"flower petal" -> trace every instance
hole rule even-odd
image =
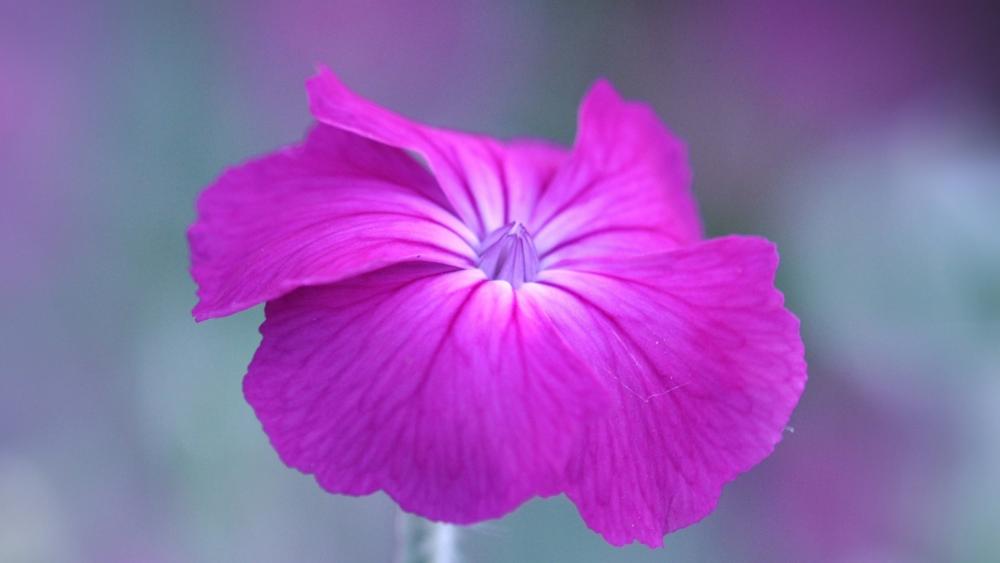
[[[448,200],[466,224],[481,237],[515,220],[526,222],[533,206],[567,155],[565,150],[540,141],[525,140],[502,143],[490,138],[436,128],[414,122],[381,107],[347,89],[330,70],[322,68],[307,84],[312,112],[319,121],[359,134],[385,144],[410,150],[425,158]]]
[[[767,456],[778,441],[805,384],[806,372],[798,320],[783,307],[783,297],[772,285],[778,257],[772,244],[760,238],[725,237],[667,253],[606,263],[593,271],[549,270],[539,281],[550,316],[579,355],[592,367],[616,382],[615,404],[608,415],[590,423],[585,440],[569,469],[569,493],[588,525],[616,546],[638,540],[651,546],[662,545],[662,535],[700,520],[714,508],[723,485]]]
[[[452,270],[440,265],[417,263],[397,265],[327,286],[304,288],[267,304],[262,343],[245,378],[244,392],[284,463],[315,476],[320,485],[335,493],[366,494],[383,489],[405,509],[436,520],[465,523],[501,516],[534,495],[552,495],[561,491],[565,466],[591,411],[606,405],[607,390],[592,371],[574,356],[539,308],[536,294],[527,285],[516,293],[508,283],[487,280],[480,270]]]
[[[198,320],[227,315],[283,294],[300,286],[330,282],[401,261],[424,260],[453,265],[474,265],[474,236],[449,210],[432,177],[404,152],[325,125],[318,125],[303,143],[227,171],[198,201],[198,220],[188,232],[192,250],[192,274],[199,286],[200,301],[193,311]]]
[[[690,175],[683,146],[663,125],[649,106],[639,103],[623,101],[608,82],[602,80],[594,85],[581,105],[577,138],[572,154],[540,201],[528,226],[543,257],[543,265],[550,267],[568,259],[647,254],[669,250],[701,239],[701,226],[690,190]]]

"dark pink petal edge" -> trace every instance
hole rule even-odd
[[[514,291],[508,283],[487,280],[480,270],[453,270],[433,264],[401,264],[336,283],[298,290],[267,304],[261,344],[245,378],[244,391],[282,461],[314,477],[329,492],[360,495],[384,490],[405,510],[436,520],[467,524],[503,515],[531,497],[561,493],[567,462],[577,445],[586,419],[605,408],[609,392],[589,367],[579,360],[554,329],[533,289]]]
[[[663,535],[705,518],[717,504],[723,485],[767,457],[780,439],[806,382],[806,366],[798,319],[784,307],[782,294],[773,286],[778,257],[773,244],[761,238],[732,236],[711,240],[663,254],[587,265],[583,270],[548,270],[540,280],[548,313],[579,356],[616,385],[615,402],[606,416],[592,419],[569,470],[567,492],[588,525],[616,546],[637,540],[655,548],[663,544]]]
[[[430,261],[464,268],[475,264],[475,236],[448,210],[442,194],[428,173],[403,151],[322,124],[314,128],[304,142],[229,170],[199,196],[197,220],[188,233],[192,254],[191,273],[198,285],[199,302],[193,311],[197,320],[224,316],[282,295],[298,287],[327,283],[402,261]]]

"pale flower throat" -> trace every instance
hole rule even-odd
[[[490,279],[507,281],[515,288],[520,287],[523,283],[533,281],[539,273],[540,265],[537,250],[531,237],[524,225],[515,221],[487,235],[480,248],[478,266]]]

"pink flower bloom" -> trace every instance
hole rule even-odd
[[[318,122],[303,143],[230,170],[200,196],[197,222],[190,231],[194,277],[199,285],[198,320],[224,316],[266,301],[263,339],[246,375],[244,391],[283,462],[313,476],[329,492],[360,495],[383,489],[405,510],[436,520],[465,524],[503,515],[533,496],[568,494],[589,526],[617,546],[636,540],[659,547],[664,534],[693,523],[713,510],[723,485],[773,451],[807,378],[798,324],[772,283],[778,259],[775,247],[763,238],[734,236],[703,241],[683,149],[646,106],[622,100],[607,82],[597,82],[581,105],[577,141],[570,151],[538,141],[502,141],[415,124],[348,91],[329,71],[323,70],[307,83],[312,111]]]

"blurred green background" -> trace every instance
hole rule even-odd
[[[382,562],[392,558],[395,509],[386,496],[333,497],[277,459],[241,393],[241,377],[259,339],[260,309],[196,326],[188,313],[195,301],[184,234],[197,193],[227,166],[299,139],[310,123],[302,84],[317,62],[329,65],[355,90],[423,122],[505,136],[534,136],[572,142],[577,102],[594,78],[607,75],[627,97],[647,100],[690,148],[697,195],[709,234],[755,233],[777,240],[783,256],[779,284],[802,321],[810,369],[810,384],[775,455],[727,487],[714,515],[667,538],[665,550],[613,549],[585,527],[565,498],[531,501],[509,517],[467,529],[461,551],[474,562],[757,561],[863,562],[1000,561],[1000,250],[1000,21],[995,3],[688,3],[567,1],[447,2],[117,1],[0,2],[0,556],[6,562]]]

